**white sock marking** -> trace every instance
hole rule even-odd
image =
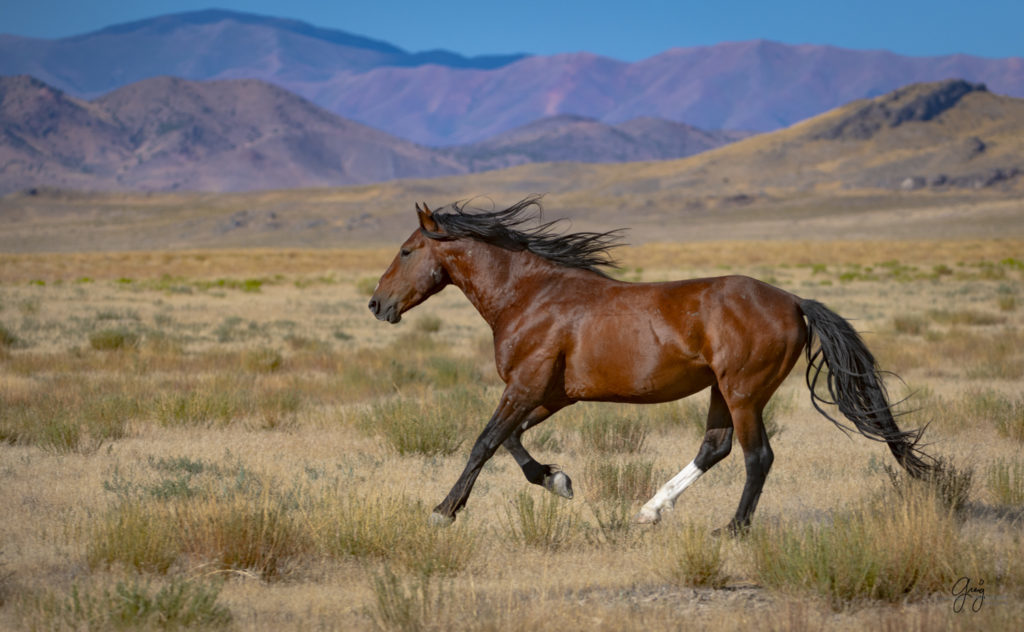
[[[641,509],[638,517],[645,522],[657,522],[660,518],[661,511],[672,508],[676,499],[684,490],[695,482],[704,472],[692,462],[659,489],[659,490]]]

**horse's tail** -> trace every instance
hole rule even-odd
[[[823,415],[844,431],[853,430],[823,410],[821,403],[835,405],[843,415],[853,423],[857,432],[873,440],[884,441],[902,467],[915,478],[923,478],[936,469],[935,459],[923,453],[918,446],[924,429],[901,431],[895,422],[883,381],[874,358],[858,334],[847,321],[818,302],[811,300],[801,300],[799,304],[808,322],[807,361],[806,378],[813,406]],[[823,371],[827,368],[825,384],[831,401],[819,395],[816,388]],[[814,345],[815,336],[819,344]]]

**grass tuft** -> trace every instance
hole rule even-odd
[[[91,568],[115,566],[119,564],[138,571],[164,574],[178,558],[180,547],[179,534],[172,516],[165,505],[127,500],[122,502],[92,524],[86,551],[86,560]]]
[[[911,496],[885,498],[833,516],[830,522],[815,524],[780,523],[756,525],[750,534],[749,549],[758,580],[766,586],[783,592],[815,595],[827,601],[834,610],[841,610],[852,604],[872,600],[894,603],[922,599],[934,594],[947,594],[957,577],[975,571],[975,561],[968,556],[973,550],[961,536],[956,518],[928,493],[917,493]]]
[[[255,349],[247,350],[241,355],[242,366],[247,371],[257,373],[269,373],[279,370],[282,366],[284,359],[280,351],[270,348],[259,348]]]
[[[416,576],[412,577],[401,576],[385,565],[380,571],[371,574],[370,585],[374,598],[372,607],[367,612],[380,630],[394,630],[402,632],[417,632],[428,629],[435,629],[431,623],[436,621],[445,601],[443,596],[429,577]]]
[[[648,435],[649,429],[642,419],[632,416],[621,416],[602,412],[598,409],[591,409],[591,414],[585,417],[578,430],[581,443],[584,450],[606,454],[611,453],[636,453],[641,451]]]
[[[1019,507],[1024,506],[1024,463],[1020,459],[1008,460],[1000,459],[987,468],[986,486],[997,504],[1006,507]]]
[[[560,549],[569,544],[573,536],[576,517],[561,498],[545,492],[536,500],[533,490],[522,490],[515,497],[505,511],[502,533],[507,541],[518,545],[552,551]]]
[[[726,584],[729,578],[724,569],[723,539],[712,534],[707,527],[687,523],[680,529],[675,529],[659,538],[656,544],[656,555],[653,561],[653,570],[667,581],[682,586],[716,588],[720,588]]]
[[[223,583],[207,583],[177,578],[156,589],[147,583],[119,581],[113,589],[83,589],[77,584],[72,586],[70,594],[65,596],[49,593],[37,597],[32,604],[23,606],[26,628],[61,630],[157,629],[224,629],[232,623],[232,614],[226,606],[217,603]]]
[[[18,337],[0,322],[0,348],[9,348],[14,346],[19,342]]]
[[[125,328],[109,328],[96,331],[89,335],[89,340],[90,346],[94,349],[104,351],[111,351],[127,349],[133,349],[138,346],[140,338],[138,334]]]
[[[614,501],[628,501],[643,500],[653,495],[657,488],[653,459],[635,459],[618,462],[605,458],[588,460],[585,465],[583,480],[587,498],[593,502]]]
[[[342,497],[324,495],[314,504],[316,537],[322,549],[330,556],[337,558],[377,559],[400,565],[422,577],[437,575],[453,575],[465,569],[474,556],[478,546],[478,535],[463,522],[441,529],[430,525],[427,519],[429,512],[422,504],[399,496],[380,496],[370,499],[352,494]]]
[[[895,332],[899,334],[918,336],[924,334],[928,329],[928,320],[921,316],[916,314],[902,314],[892,317],[892,325]]]
[[[376,402],[356,414],[354,420],[355,426],[367,434],[383,437],[385,443],[402,455],[418,454],[427,456],[448,455],[454,454],[466,439],[475,435],[474,429],[482,428],[489,406],[484,401],[479,391],[463,388],[448,391],[432,392],[422,398],[397,398]]]
[[[637,533],[638,527],[634,520],[635,506],[632,501],[620,500],[594,503],[590,505],[596,524],[590,528],[587,534],[588,541],[619,546],[629,543],[633,535]]]
[[[963,510],[969,498],[974,474],[973,468],[958,468],[949,460],[937,458],[935,468],[922,479],[915,479],[903,470],[896,470],[887,464],[884,466],[896,495],[907,501],[921,494],[931,497],[942,506],[956,512]]]
[[[993,424],[1000,435],[1024,442],[1024,398],[1019,397],[1015,399],[991,389],[974,389],[966,392],[959,403],[956,411],[964,417],[964,421],[971,424],[981,421],[987,421]]]

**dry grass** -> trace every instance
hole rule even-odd
[[[773,402],[769,417],[776,460],[748,539],[720,539],[709,532],[731,519],[743,484],[743,464],[739,449],[695,484],[653,530],[629,522],[641,503],[696,454],[706,413],[707,393],[685,402],[638,408],[615,405],[573,406],[524,436],[526,445],[542,463],[557,463],[573,476],[577,499],[567,502],[527,483],[513,460],[501,452],[484,468],[467,508],[449,530],[430,529],[426,517],[457,477],[500,392],[484,324],[457,291],[442,292],[396,328],[377,323],[366,313],[363,280],[382,270],[392,253],[286,251],[24,256],[4,255],[0,284],[0,501],[7,511],[0,526],[0,629],[159,627],[158,620],[246,629],[677,629],[681,620],[700,629],[910,629],[1012,628],[1024,615],[1020,417],[1024,360],[1024,311],[1014,308],[1024,290],[1024,274],[1003,242],[975,242],[960,250],[949,241],[892,252],[877,244],[783,244],[757,250],[746,244],[701,244],[626,251],[626,277],[650,280],[726,272],[705,262],[731,257],[729,271],[765,277],[801,295],[821,299],[854,321],[881,362],[908,381],[890,383],[893,394],[911,393],[904,425],[929,425],[926,450],[974,470],[975,481],[956,513],[925,499],[916,486],[892,490],[885,467],[893,462],[885,447],[842,435],[810,408],[798,368]],[[964,575],[987,589],[980,611],[953,613],[952,583]]]
[[[815,524],[780,523],[760,526],[751,537],[751,552],[758,579],[766,586],[797,594],[805,593],[823,598],[837,611],[856,603],[874,600],[897,603],[943,593],[950,589],[959,577],[992,577],[994,568],[983,568],[977,557],[984,554],[965,540],[953,514],[928,494],[920,492],[881,499],[837,513],[827,523]]]

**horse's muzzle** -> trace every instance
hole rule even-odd
[[[383,302],[374,297],[369,303],[368,308],[378,320],[385,321],[394,324],[398,323],[401,319],[401,312],[395,301]]]

